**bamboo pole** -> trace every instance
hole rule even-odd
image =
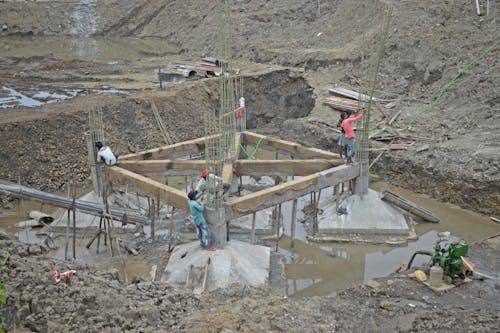
[[[338,216],[339,214],[339,209],[340,195],[341,185],[339,184],[337,185],[336,198],[336,212]]]
[[[96,253],[99,254],[100,241],[102,230],[103,217],[101,216],[100,218],[98,235],[97,240],[97,248]],[[106,237],[106,235],[103,236]]]
[[[67,213],[66,234],[65,237],[65,260],[68,260],[68,256],[69,240],[70,219],[70,211],[68,208]],[[68,199],[70,195],[70,184],[68,179],[67,190],[68,188]]]
[[[294,248],[294,243],[296,224],[297,205],[297,199],[294,199],[292,205],[292,211],[291,230],[291,248]]]
[[[169,230],[169,252],[173,250],[173,245],[172,247],[173,241],[174,221],[174,211],[175,207],[172,206],[171,213],[170,223]]]
[[[73,259],[76,259],[76,211],[74,207],[74,203],[76,199],[76,193],[74,193],[73,196],[73,210],[72,208],[73,216]]]
[[[255,237],[256,217],[256,213],[255,211],[252,215],[252,224],[251,237],[251,241],[254,246],[256,241]]]
[[[280,237],[280,226],[282,210],[282,206],[281,202],[278,206],[278,212],[277,223],[276,240],[276,252],[278,252],[279,241]]]

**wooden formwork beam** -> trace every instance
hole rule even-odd
[[[310,159],[306,160],[239,160],[234,162],[234,172],[238,175],[265,176],[285,176],[289,175],[304,176],[334,167],[342,164],[340,159],[325,160],[323,159]]]
[[[175,154],[184,153],[196,153],[204,151],[205,145],[205,137],[195,139],[178,143],[172,145],[168,145],[152,149],[137,153],[120,156],[120,161],[131,160],[150,160],[161,159],[166,158]]]
[[[153,196],[158,198],[167,205],[186,210],[189,209],[187,196],[184,192],[172,187],[165,185],[153,180],[125,169],[115,166],[110,168],[106,168],[107,178],[110,181],[123,184],[125,183],[136,187]]]
[[[232,200],[225,205],[226,213],[226,219],[232,219],[271,207],[284,202],[289,201],[309,193],[355,178],[359,176],[359,166],[356,164],[352,166],[343,165],[297,179],[241,197]]]
[[[197,175],[201,170],[205,169],[206,165],[205,160],[148,160],[146,161],[119,161],[117,165],[122,168],[142,175],[192,175]]]
[[[333,159],[338,159],[340,155],[319,149],[307,147],[294,142],[282,140],[277,138],[274,138],[250,132],[242,132],[242,138],[245,145],[256,145],[258,142],[262,149],[270,150],[292,155],[297,158],[310,159],[314,158]]]

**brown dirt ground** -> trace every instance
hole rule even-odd
[[[379,75],[375,96],[395,100],[395,107],[384,110],[387,119],[402,111],[393,128],[401,128],[445,91],[438,104],[419,118],[410,134],[436,139],[425,152],[415,152],[424,143],[416,141],[405,151],[387,151],[372,170],[385,180],[482,213],[500,215],[500,155],[499,106],[498,8],[494,2],[489,16],[477,16],[472,1],[373,1],[366,11],[371,19],[363,21],[362,1],[250,0],[235,1],[232,9],[235,56],[245,78],[245,93],[251,114],[250,128],[334,151],[337,137],[330,129],[309,124],[308,117],[320,118],[335,125],[339,113],[321,104],[335,83],[358,90],[365,77],[360,52],[375,50],[372,38],[387,7],[394,7],[394,16]],[[56,91],[72,87],[82,91],[78,98],[33,109],[17,108],[1,111],[0,125],[1,151],[0,177],[22,182],[46,190],[63,189],[71,173],[80,184],[88,183],[84,134],[89,107],[101,107],[105,115],[107,142],[130,152],[161,145],[162,141],[149,107],[152,99],[159,105],[168,127],[178,142],[203,135],[202,112],[218,106],[217,80],[199,80],[158,90],[151,82],[158,64],[178,60],[197,60],[201,56],[216,56],[216,25],[219,12],[211,0],[99,1],[94,8],[78,6],[78,2],[62,5],[59,1],[0,2],[0,23],[2,37],[56,36],[62,39],[88,32],[74,22],[95,10],[94,36],[152,37],[169,43],[177,54],[146,56],[112,66],[101,60],[63,59],[49,55],[9,55],[10,42],[0,41],[0,82],[28,92],[32,87]],[[35,331],[142,331],[202,331],[219,332],[225,328],[238,332],[392,332],[493,332],[500,323],[497,281],[476,281],[439,296],[404,275],[382,280],[379,287],[358,286],[331,297],[287,299],[266,291],[235,287],[196,298],[163,285],[143,283],[125,286],[116,281],[116,274],[98,272],[92,267],[76,263],[65,264],[43,256],[40,249],[3,239],[1,257],[11,256],[4,272],[8,298],[7,311],[16,322]],[[473,246],[472,255],[482,269],[499,274],[499,247],[490,242]],[[80,272],[72,286],[51,286],[52,269],[57,266],[75,268]],[[92,91],[108,85],[129,91],[129,95],[101,95]],[[455,79],[458,72],[493,44],[494,48]],[[375,110],[373,125],[385,117]],[[364,22],[369,42],[361,40]],[[375,149],[385,144],[373,142]]]

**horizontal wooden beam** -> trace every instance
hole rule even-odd
[[[310,159],[306,160],[239,160],[234,162],[234,172],[238,175],[265,176],[284,176],[288,175],[303,176],[309,175],[313,173],[328,169],[342,164],[340,159],[325,160],[323,159]]]
[[[287,141],[258,134],[251,132],[242,132],[243,143],[247,145],[256,145],[258,144],[265,149],[273,148],[271,150],[290,154],[295,157],[305,159],[319,158],[328,159],[338,159],[340,155],[319,149],[307,147],[291,141]]]
[[[198,153],[204,151],[205,145],[205,138],[204,137],[182,142],[171,145],[164,146],[157,148],[155,148],[137,153],[125,155],[119,157],[119,161],[132,160],[154,160],[166,158],[171,156],[175,154],[184,153]]]
[[[107,175],[107,179],[113,182],[124,184],[128,184],[136,187],[151,195],[153,197],[159,197],[160,201],[168,205],[181,209],[188,210],[189,208],[187,194],[175,188],[163,184],[143,176],[116,166],[110,168],[106,168]]]
[[[197,175],[201,170],[205,169],[206,165],[205,160],[149,160],[147,161],[118,161],[117,166],[138,174],[151,176],[154,175]]]
[[[284,183],[231,200],[226,207],[226,219],[230,220],[242,216],[268,208],[318,190],[344,182],[359,176],[359,166],[356,164],[352,166],[343,165]]]

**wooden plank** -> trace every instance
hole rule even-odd
[[[323,104],[328,105],[336,109],[350,113],[353,113],[358,111],[359,107],[358,101],[354,101],[350,99],[339,97],[329,97],[324,100]]]
[[[137,153],[120,156],[119,161],[131,160],[148,160],[161,159],[166,158],[174,154],[183,153],[194,153],[204,151],[205,143],[205,138],[203,137],[192,140],[182,142],[171,145],[168,145],[152,149]]]
[[[169,186],[160,183],[151,179],[116,166],[107,169],[107,179],[114,182],[124,184],[124,183],[135,186],[148,193],[154,196],[158,196],[161,201],[170,206],[186,210],[187,211],[189,209],[187,196],[184,192]]]
[[[205,169],[206,165],[205,160],[150,160],[146,161],[119,161],[117,166],[130,171],[143,175],[198,175],[201,170]]]
[[[335,88],[329,89],[329,92],[335,94],[342,96],[347,97],[351,99],[357,100],[364,99],[362,100],[367,101],[369,100],[369,96],[364,94],[358,93],[358,92],[343,88],[339,87]],[[380,99],[375,97],[371,97],[373,101],[380,101]]]
[[[339,154],[319,149],[306,147],[294,142],[282,140],[278,138],[269,137],[251,132],[242,132],[243,143],[246,145],[255,145],[258,143],[264,149],[281,152],[292,155],[293,157],[307,159],[319,158],[328,159],[339,159]]]
[[[434,223],[438,223],[440,220],[431,212],[402,197],[394,193],[387,190],[383,190],[381,194],[381,199],[385,201],[389,202],[409,212],[422,218],[427,221]]]
[[[265,209],[321,189],[327,187],[355,178],[359,176],[359,166],[356,164],[352,166],[343,165],[297,179],[241,197],[236,198],[232,200],[225,205],[226,213],[226,219],[232,219]]]
[[[341,165],[342,161],[338,159],[327,160],[323,159],[308,159],[306,160],[239,160],[234,162],[234,170],[237,175],[268,176],[285,176],[289,175],[304,176],[317,172]]]

